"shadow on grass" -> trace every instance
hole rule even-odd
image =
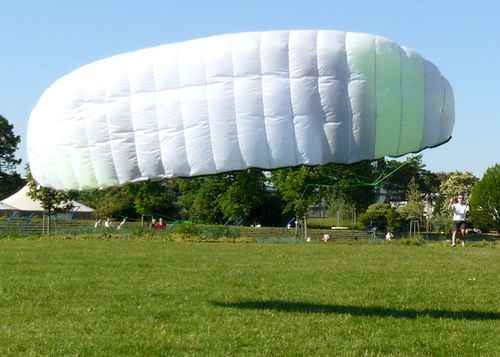
[[[379,317],[388,317],[414,319],[423,317],[444,318],[462,320],[500,320],[500,312],[490,312],[469,310],[451,311],[447,310],[427,309],[420,310],[410,309],[401,309],[381,307],[348,306],[340,305],[327,305],[302,302],[291,302],[275,300],[267,301],[253,301],[231,302],[223,302],[211,301],[212,305],[229,308],[248,309],[273,310],[283,312],[316,313],[339,314],[347,314],[356,316]]]

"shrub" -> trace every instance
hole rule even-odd
[[[488,168],[482,179],[476,183],[472,190],[470,205],[471,211],[471,220],[473,224],[482,230],[487,228],[497,230],[495,231],[500,232],[500,164],[496,164],[495,166]]]
[[[401,219],[397,211],[392,208],[389,204],[385,203],[377,203],[369,206],[366,212],[360,216],[359,221],[363,223],[366,227],[370,228],[375,227],[380,230],[388,229],[391,231],[396,231],[401,229]]]
[[[240,235],[239,231],[229,226],[220,226],[189,224],[179,224],[176,229],[176,233],[182,236],[197,236],[204,240],[215,240],[221,237],[227,237],[234,238]]]

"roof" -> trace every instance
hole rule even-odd
[[[44,211],[40,201],[31,199],[27,194],[29,190],[29,186],[24,186],[21,190],[9,197],[1,201],[0,203],[12,207],[7,209],[17,209],[23,211]],[[76,201],[71,201],[74,207],[73,211],[82,212],[93,212],[93,209],[80,203]]]
[[[18,209],[14,207],[9,205],[2,202],[0,202],[0,211],[7,210],[14,210],[14,211]]]

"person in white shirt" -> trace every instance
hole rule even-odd
[[[388,231],[385,237],[386,240],[391,241],[393,237],[393,234],[389,231]]]
[[[103,224],[102,219],[103,218],[101,218],[97,220],[94,225],[94,229],[95,227],[96,229],[102,227]]]
[[[117,230],[120,230],[127,222],[126,223],[126,218],[123,218],[123,219],[117,227]]]
[[[454,203],[453,197],[449,202],[448,209],[452,211],[453,215],[452,222],[452,241],[451,246],[454,247],[456,246],[456,233],[460,230],[462,237],[462,246],[465,247],[466,225],[466,216],[469,211],[469,207],[464,200],[463,195],[458,195],[458,202]]]
[[[107,228],[112,228],[114,227],[114,223],[111,217],[108,217],[104,223],[104,226]]]

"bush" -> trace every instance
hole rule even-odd
[[[235,238],[240,235],[239,231],[231,227],[227,226],[198,225],[196,224],[179,224],[176,229],[176,233],[182,236],[197,236],[204,240],[215,240],[222,237]]]
[[[392,208],[389,204],[385,203],[377,203],[369,206],[366,212],[360,216],[359,221],[363,223],[366,227],[370,228],[375,227],[379,230],[384,230],[397,231],[401,229],[401,218],[397,211]]]
[[[439,232],[447,233],[451,233],[451,216],[441,215],[439,216],[433,220],[433,229],[438,231]]]

